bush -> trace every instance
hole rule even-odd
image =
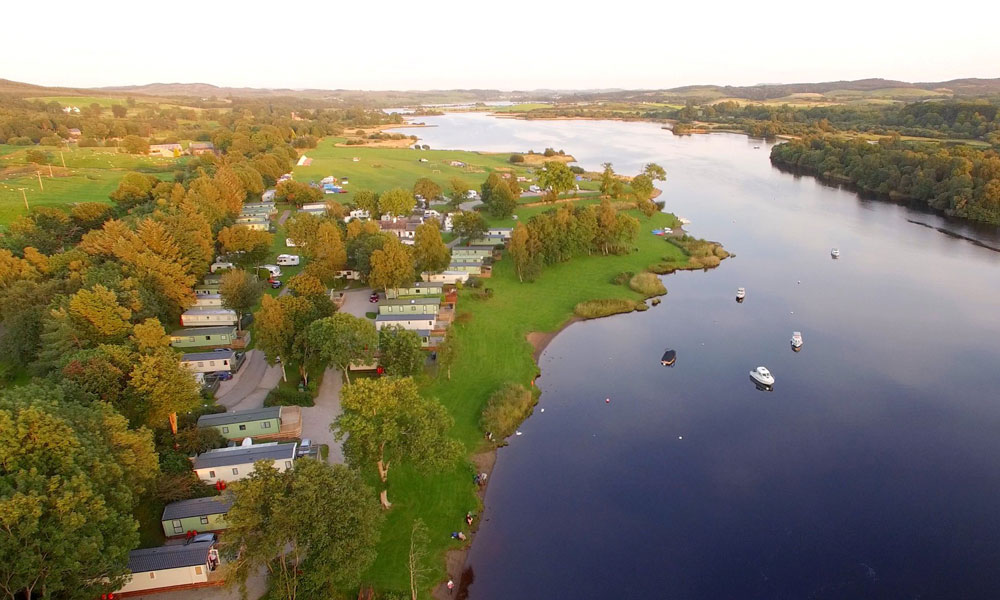
[[[581,302],[575,306],[574,313],[578,316],[585,319],[591,319],[631,312],[635,310],[642,310],[638,306],[646,307],[645,303],[622,299],[601,299]]]
[[[65,143],[63,139],[57,135],[52,135],[40,138],[40,144],[50,146],[61,146]]]
[[[515,164],[519,163],[523,163],[525,160],[523,155],[519,154],[512,154],[509,159],[509,162]]]
[[[30,162],[36,164],[44,164],[48,162],[48,154],[40,150],[33,149],[26,152],[26,159]]]
[[[585,173],[585,171],[582,167],[573,165],[569,167],[570,171],[575,174],[581,175]]]
[[[294,406],[309,407],[314,406],[314,401],[312,392],[308,390],[301,392],[294,388],[278,387],[269,392],[263,404],[265,407],[276,406]]]
[[[618,274],[612,279],[612,283],[616,285],[624,285],[630,281],[633,277],[634,273],[630,271],[626,271]]]
[[[492,433],[495,439],[503,439],[513,434],[518,426],[530,415],[536,402],[535,395],[519,384],[508,383],[494,393],[490,398],[481,416],[480,423],[484,432]]]
[[[99,147],[99,142],[94,138],[90,137],[81,138],[78,142],[78,146],[82,148],[83,147]]]
[[[552,148],[546,148],[542,154],[546,157],[552,157],[556,155],[558,153]]]
[[[629,282],[629,287],[633,290],[647,297],[658,296],[666,294],[667,290],[656,274],[649,272],[636,274]]]
[[[7,143],[11,145],[24,146],[31,145],[32,141],[30,138],[21,136],[15,136],[7,139]]]

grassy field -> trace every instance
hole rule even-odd
[[[121,176],[130,171],[152,172],[162,179],[172,179],[172,170],[178,163],[177,159],[140,156],[118,153],[111,148],[63,148],[40,146],[18,146],[0,145],[0,226],[8,224],[16,218],[27,213],[21,190],[23,188],[29,206],[68,207],[74,203],[91,201],[109,202],[108,195],[116,188]],[[30,149],[40,150],[49,154],[52,178],[48,164],[38,165],[27,162],[26,153]],[[40,187],[36,171],[42,174]]]
[[[639,251],[623,256],[587,256],[546,268],[535,283],[519,283],[508,258],[494,265],[493,277],[484,281],[495,293],[489,300],[477,300],[468,292],[460,293],[459,316],[449,333],[457,338],[461,354],[453,367],[451,381],[441,372],[424,389],[427,395],[439,398],[455,419],[453,435],[463,443],[470,455],[483,449],[483,433],[479,426],[480,414],[490,395],[508,381],[529,387],[537,371],[526,335],[531,331],[555,332],[572,317],[575,304],[585,300],[604,298],[639,300],[642,296],[625,285],[611,283],[614,276],[624,271],[638,272],[667,257],[683,261],[681,250],[648,232],[654,228],[676,226],[673,215],[658,213],[648,218],[634,212],[642,223],[636,245]],[[462,516],[468,511],[478,512],[472,479],[475,471],[465,461],[451,469],[422,474],[405,465],[394,466],[389,478],[389,496],[394,505],[387,517],[377,561],[365,579],[381,589],[405,591],[408,580],[405,566],[411,523],[418,517],[427,524],[431,541],[431,571],[439,580],[443,575],[443,553],[461,544],[449,537],[451,531],[466,529]],[[532,207],[517,211],[521,221],[550,207]]]
[[[310,166],[296,166],[293,172],[296,180],[305,182],[316,181],[330,175],[349,179],[348,190],[369,189],[379,192],[396,187],[412,189],[414,182],[422,176],[437,182],[446,192],[450,187],[451,178],[457,177],[468,183],[470,189],[479,187],[491,171],[499,170],[521,174],[531,173],[529,169],[512,165],[509,161],[510,154],[492,154],[461,151],[451,151],[353,147],[338,147],[333,145],[344,140],[337,138],[328,138],[321,141],[317,148],[306,151],[305,155],[314,160]],[[335,195],[336,200],[342,203],[351,201],[353,193]],[[465,163],[466,167],[455,167],[450,165],[451,160]],[[422,157],[428,162],[419,162]]]

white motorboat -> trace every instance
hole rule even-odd
[[[743,287],[738,287],[736,294],[736,299],[740,300],[744,299],[746,295],[746,289]]]
[[[801,333],[795,330],[792,335],[790,343],[793,351],[799,351],[803,345],[803,339]]]
[[[751,380],[761,385],[769,387],[773,385],[775,381],[775,379],[766,367],[760,366],[749,372]]]
[[[837,258],[840,256],[840,252],[838,248],[833,248],[831,251],[831,255],[833,258]]]

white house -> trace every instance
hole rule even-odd
[[[375,321],[376,330],[380,330],[386,327],[397,326],[410,330],[433,330],[436,320],[436,314],[401,314],[397,315],[389,314],[379,314]]]
[[[427,274],[424,275],[426,281],[453,285],[459,282],[466,282],[471,274],[469,271],[455,271],[447,270],[443,272]]]
[[[191,308],[181,315],[181,325],[185,327],[204,326],[237,325],[237,315],[235,311],[227,309],[203,307]]]
[[[210,373],[222,371],[229,372],[233,371],[236,365],[235,352],[231,350],[226,351],[220,351],[189,353],[183,354],[180,361],[181,365],[191,371],[197,373]]]
[[[198,455],[193,462],[193,469],[200,479],[211,484],[221,481],[229,482],[240,480],[253,472],[255,462],[262,460],[271,461],[276,469],[280,472],[291,469],[296,456],[297,443],[281,443],[274,442],[269,443],[214,449]]]
[[[353,209],[344,219],[345,223],[357,219],[363,220],[367,220],[371,218],[369,211],[361,209]]]
[[[207,540],[185,544],[180,544],[134,550],[129,553],[128,566],[131,576],[126,584],[116,592],[116,595],[136,595],[140,592],[178,590],[200,587],[208,583],[210,579],[219,580],[216,571],[221,563],[215,540]]]

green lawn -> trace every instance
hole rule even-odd
[[[410,190],[417,179],[427,177],[439,184],[446,192],[450,187],[451,178],[457,177],[468,183],[470,189],[478,188],[492,170],[513,171],[520,175],[529,175],[533,170],[525,167],[516,167],[508,161],[510,154],[494,154],[463,151],[453,151],[376,148],[353,146],[338,147],[333,144],[344,140],[340,138],[328,138],[321,141],[317,148],[305,151],[305,155],[314,160],[310,166],[294,167],[295,180],[304,182],[317,181],[330,175],[340,178],[349,177],[348,190],[369,189],[379,192],[398,187]],[[342,203],[350,202],[353,193],[328,196]],[[450,165],[451,160],[465,163],[467,167],[455,167]],[[422,157],[428,162],[419,162]],[[356,163],[354,157],[360,158]]]
[[[0,145],[0,171],[8,167],[24,174],[12,173],[0,180],[0,225],[5,225],[27,213],[20,188],[24,188],[29,207],[47,206],[54,207],[68,207],[74,203],[91,201],[109,202],[108,195],[116,188],[121,176],[130,171],[150,172],[162,179],[173,179],[172,169],[178,165],[178,159],[140,156],[118,153],[112,148],[61,148],[42,146],[20,146]],[[31,148],[49,153],[54,177],[49,177],[49,166],[28,164],[26,154]],[[42,174],[40,187],[36,171]],[[67,169],[61,168],[64,159]]]
[[[482,449],[483,435],[477,422],[485,402],[494,391],[509,381],[529,386],[537,371],[526,335],[532,331],[555,331],[569,320],[578,301],[601,298],[641,298],[626,286],[611,283],[612,277],[625,270],[638,272],[668,256],[682,261],[680,249],[649,233],[652,228],[677,226],[673,215],[658,213],[649,219],[637,213],[641,224],[636,246],[639,251],[623,256],[587,256],[546,268],[536,283],[518,283],[509,258],[494,265],[493,276],[484,283],[495,291],[490,300],[474,300],[468,292],[461,292],[458,307],[460,316],[449,332],[460,342],[461,354],[453,368],[450,382],[442,373],[423,387],[427,395],[439,398],[455,419],[453,435],[463,443],[470,454]],[[422,474],[405,465],[393,467],[389,477],[389,497],[392,503],[378,550],[378,559],[365,579],[380,589],[403,591],[407,588],[406,558],[411,524],[418,516],[427,524],[431,541],[431,567],[438,580],[444,575],[444,551],[460,544],[450,538],[450,531],[465,529],[463,518],[467,510],[478,512],[471,465],[464,461],[451,469]],[[536,207],[518,211],[521,220],[550,207]]]

